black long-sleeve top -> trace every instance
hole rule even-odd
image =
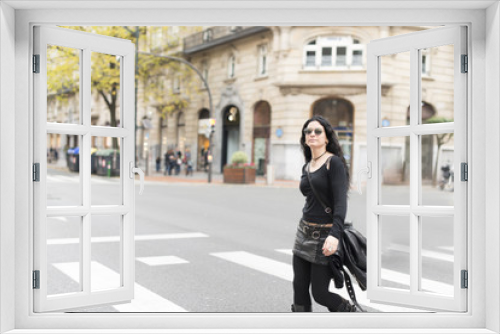
[[[310,186],[306,170],[308,164],[303,165],[300,186],[301,193],[306,197],[303,209],[303,215],[302,219],[309,222],[321,224],[333,224],[329,234],[340,240],[341,233],[347,209],[347,179],[344,165],[340,158],[336,156],[331,156],[320,168],[315,171],[310,173],[310,177],[316,191],[324,203],[332,209],[332,214],[326,213],[324,208],[318,200],[316,200],[314,193]],[[329,169],[326,167],[329,163]]]

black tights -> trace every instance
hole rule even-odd
[[[329,292],[328,288],[332,277],[332,270],[329,266],[316,264],[312,263],[294,255],[293,260],[294,280],[293,278],[294,298],[294,304],[304,306],[312,305],[309,290],[310,285],[311,287],[312,296],[317,303],[326,307],[331,311],[336,311],[344,299],[336,294]]]

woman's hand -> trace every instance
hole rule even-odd
[[[332,236],[328,236],[325,240],[324,245],[323,243],[322,251],[325,256],[330,256],[334,254],[337,250],[339,241],[338,240],[338,239]]]

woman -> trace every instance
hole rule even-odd
[[[309,292],[310,286],[314,300],[319,304],[325,306],[332,312],[356,312],[356,307],[340,296],[329,292],[328,288],[332,278],[333,272],[328,262],[330,257],[336,252],[343,227],[347,205],[347,193],[349,182],[349,172],[340,145],[332,127],[326,119],[320,116],[314,116],[304,124],[300,141],[306,162],[302,169],[302,175],[300,183],[300,190],[306,198],[302,218],[299,223],[293,253],[294,287],[294,303],[291,311],[298,312],[312,312],[311,298]],[[316,197],[310,185],[309,177],[317,194],[327,206],[331,208],[331,212],[327,212],[321,203]]]

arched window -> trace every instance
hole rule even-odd
[[[348,100],[337,98],[325,98],[317,101],[313,104],[313,115],[320,115],[326,118],[333,127],[338,137],[339,143],[343,149],[344,157],[348,165],[351,166],[353,150],[354,110],[352,103]]]
[[[364,67],[364,55],[365,45],[360,44],[359,40],[353,38],[349,36],[328,36],[324,37],[318,37],[304,46],[304,57],[303,66],[307,69],[359,69]]]

